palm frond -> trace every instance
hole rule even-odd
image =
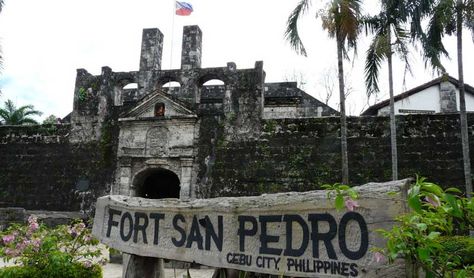
[[[431,11],[434,4],[438,0],[407,0],[405,4],[406,8],[405,8],[407,15],[407,19],[410,18],[410,33],[413,40],[421,40],[425,36],[422,25],[422,22],[426,15],[430,14]]]
[[[379,84],[378,80],[379,76],[379,72],[382,60],[386,57],[387,37],[383,35],[375,36],[366,52],[365,73],[365,80],[367,91],[367,95],[369,96],[378,92],[379,92]]]
[[[22,112],[22,114],[24,117],[31,116],[41,116],[42,114],[42,112],[35,110],[33,105],[27,105],[19,108],[18,110]]]
[[[33,105],[26,105],[19,108],[16,108],[15,104],[11,100],[7,100],[5,103],[4,108],[0,108],[0,118],[3,119],[4,124],[12,125],[33,124],[37,124],[37,121],[28,116],[38,116],[43,114],[39,111],[35,110]]]
[[[467,29],[471,31],[471,33],[473,41],[474,43],[474,0],[468,0],[470,1],[466,1],[464,9],[464,24]]]
[[[39,123],[35,120],[31,118],[24,118],[22,119],[17,123],[21,125],[28,124],[37,124]]]
[[[5,103],[5,108],[8,112],[8,113],[12,114],[16,109],[16,107],[12,101],[11,100],[7,100]]]
[[[393,29],[394,31],[394,35],[396,39],[394,44],[392,45],[395,47],[395,51],[400,58],[404,61],[404,65],[403,84],[404,86],[406,83],[406,77],[407,73],[410,73],[410,75],[414,75],[413,74],[410,61],[410,52],[408,48],[409,38],[410,37],[408,31],[406,30],[397,23],[395,25]]]
[[[3,119],[0,122],[1,124],[1,122],[5,123],[7,122],[9,118],[9,114],[8,111],[2,108],[0,108],[0,119]]]
[[[343,41],[345,40],[349,49],[353,48],[356,52],[357,48],[357,39],[360,31],[359,24],[359,20],[361,16],[361,0],[339,0],[339,14],[336,15],[336,25],[337,27],[342,40]]]
[[[307,56],[307,53],[305,48],[300,37],[297,24],[300,17],[302,15],[308,10],[310,4],[310,0],[301,0],[293,11],[290,15],[287,22],[287,27],[284,35],[285,39],[289,42],[292,48],[300,55]]]
[[[362,16],[360,20],[361,25],[364,29],[366,35],[379,32],[379,30],[381,27],[381,23],[382,21],[380,13],[379,15],[371,16]]]
[[[452,34],[455,29],[455,13],[452,1],[446,0],[441,0],[438,5],[434,9],[428,24],[428,28],[425,36],[421,38],[424,51],[423,55],[425,61],[425,65],[430,64],[433,70],[433,71],[444,72],[445,69],[441,62],[441,56],[445,56],[449,58],[449,54],[446,49],[443,43],[443,34]]]

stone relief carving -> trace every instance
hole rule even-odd
[[[146,154],[153,156],[158,156],[162,157],[164,156],[168,156],[168,136],[169,132],[168,128],[164,127],[153,127],[148,130],[146,138]]]

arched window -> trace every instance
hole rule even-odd
[[[201,86],[218,86],[225,85],[225,84],[222,80],[218,79],[211,79],[207,81]]]
[[[181,84],[179,82],[173,81],[169,81],[171,82],[168,82],[162,85],[162,88],[172,88],[181,87]]]
[[[131,89],[136,89],[138,88],[138,84],[136,83],[129,83],[125,85],[122,89],[126,90]]]

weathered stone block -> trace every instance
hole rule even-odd
[[[93,234],[110,247],[142,257],[156,257],[198,263],[215,267],[231,268],[269,274],[305,277],[340,275],[354,277],[385,277],[390,273],[391,277],[404,277],[404,264],[384,265],[376,263],[370,248],[383,246],[384,241],[376,231],[381,228],[388,229],[393,225],[395,216],[406,212],[405,201],[408,179],[385,183],[371,183],[356,188],[360,195],[359,206],[355,211],[335,211],[333,200],[327,200],[327,191],[315,191],[299,193],[290,193],[268,194],[256,197],[201,199],[189,201],[182,201],[175,199],[154,200],[123,196],[107,196],[99,198],[96,207],[96,215],[94,221]],[[395,197],[388,192],[398,192]]]

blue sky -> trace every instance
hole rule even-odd
[[[313,9],[300,23],[301,34],[309,54],[307,58],[296,55],[283,38],[286,20],[298,0],[277,1],[273,0],[191,0],[195,11],[190,17],[175,17],[173,22],[174,0],[139,0],[135,1],[115,0],[42,0],[5,0],[4,9],[0,15],[0,42],[3,50],[4,62],[0,83],[3,94],[0,98],[0,103],[10,98],[19,105],[32,104],[44,113],[43,118],[51,114],[64,118],[72,109],[74,84],[77,68],[84,68],[93,74],[100,74],[101,66],[109,66],[115,71],[130,71],[138,69],[142,28],[157,27],[165,34],[163,68],[179,68],[181,37],[181,30],[184,25],[199,25],[203,32],[203,67],[225,66],[227,62],[235,62],[238,68],[252,68],[256,60],[263,60],[268,82],[284,81],[296,73],[306,80],[305,91],[320,99],[326,94],[321,79],[326,72],[335,70],[336,63],[335,42],[328,38],[314,17],[315,9],[321,7],[323,1],[314,0]],[[359,54],[354,63],[346,62],[346,71],[350,73],[350,84],[353,90],[347,101],[349,113],[358,115],[366,102],[363,78],[363,59],[368,40],[363,38],[359,45]],[[435,78],[425,67],[415,51],[412,55],[414,76],[407,76],[406,90]],[[466,61],[474,61],[474,47],[470,34],[465,34],[465,80],[474,86],[474,64]],[[402,82],[403,72],[401,64],[396,63],[395,84],[396,93],[401,93],[404,88]],[[380,79],[382,92],[378,95],[378,100],[387,98],[386,69],[382,68]],[[448,71],[453,77],[457,77],[455,60],[446,63]],[[448,49],[455,59],[455,39],[447,38]],[[374,1],[366,1],[365,7],[371,12],[375,9]],[[338,97],[334,96],[329,104],[337,108]]]

